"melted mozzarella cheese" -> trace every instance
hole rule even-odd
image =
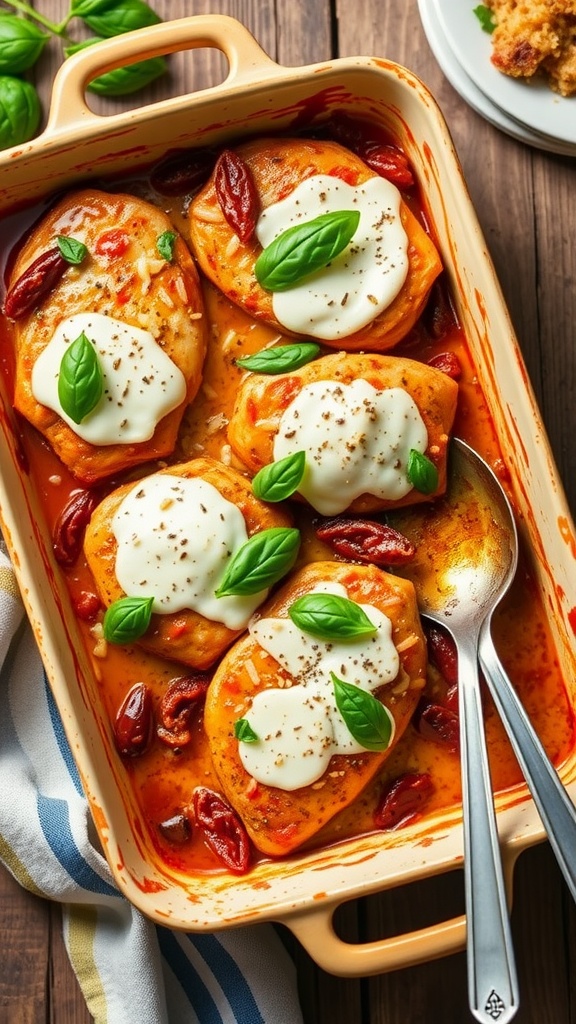
[[[142,442],[151,439],[159,421],[182,402],[186,395],[186,382],[182,372],[158,344],[151,333],[114,318],[99,313],[78,313],[63,320],[33,367],[31,384],[34,397],[40,403],[55,411],[80,438],[94,445],[129,444]],[[58,378],[62,359],[68,346],[83,333],[94,346],[103,372],[104,383],[103,394],[95,408],[78,424],[71,420],[61,407],[58,396]]]
[[[246,718],[259,739],[254,743],[239,742],[239,755],[246,770],[259,782],[288,791],[312,784],[323,776],[332,755],[363,753],[366,749],[353,738],[336,705],[331,674],[370,693],[396,679],[400,666],[399,656],[392,639],[391,620],[373,605],[361,605],[377,631],[373,636],[354,641],[324,641],[303,632],[288,618],[261,618],[249,623],[250,635],[295,679],[295,685],[285,688],[269,688],[256,694]],[[338,583],[327,583],[316,586],[313,592],[333,593],[347,598],[347,590]]]
[[[353,334],[370,323],[392,303],[403,285],[409,269],[407,236],[400,218],[401,195],[396,186],[382,178],[375,177],[355,187],[334,176],[316,175],[302,181],[288,196],[265,209],[257,220],[256,235],[264,248],[289,228],[313,219],[321,214],[343,210],[359,210],[359,225],[349,245],[327,266],[285,290],[272,293],[274,317],[288,330],[321,339],[332,340]]]
[[[354,499],[366,493],[388,500],[398,500],[408,493],[412,486],[406,475],[407,462],[411,448],[424,453],[428,443],[428,434],[420,413],[412,397],[401,388],[377,390],[365,380],[359,378],[348,385],[335,381],[320,381],[304,386],[282,415],[273,448],[274,461],[296,452],[306,452],[306,469],[299,491],[317,511],[324,515],[338,514],[348,507]]]
[[[223,497],[213,485],[199,478],[190,479],[169,474],[158,473],[145,478],[133,487],[122,501],[113,518],[112,529],[118,545],[115,570],[120,587],[131,596],[154,597],[153,612],[166,614],[190,609],[233,630],[244,629],[257,606],[266,598],[267,590],[247,597],[229,596],[217,598],[215,594],[231,558],[248,539],[245,521],[239,509]]]

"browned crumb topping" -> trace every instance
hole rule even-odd
[[[492,62],[497,69],[510,76],[530,78],[537,73],[544,74],[552,89],[564,96],[570,96],[576,93],[576,0],[485,0],[486,5],[493,11],[496,27],[492,35],[493,47]]]

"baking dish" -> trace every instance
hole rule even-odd
[[[521,527],[533,554],[565,681],[576,679],[570,611],[576,607],[575,584],[569,569],[576,547],[575,534],[514,335],[445,124],[429,91],[408,71],[386,60],[355,58],[296,69],[281,68],[268,58],[241,24],[227,17],[209,16],[186,19],[118,38],[70,59],[57,76],[47,128],[41,137],[0,159],[1,209],[5,214],[99,174],[116,175],[153,162],[168,150],[195,144],[209,145],[259,131],[282,131],[335,109],[378,122],[399,139],[418,175],[480,380],[487,397],[514,488]],[[458,809],[386,837],[370,835],[325,851],[304,854],[282,864],[262,863],[246,878],[205,877],[189,881],[161,863],[145,835],[129,784],[119,771],[93,671],[77,640],[67,594],[59,580],[37,496],[23,471],[8,396],[3,394],[0,464],[2,524],[43,659],[109,862],[122,892],[147,915],[171,927],[208,930],[267,919],[280,920],[292,929],[320,966],[335,973],[353,975],[375,973],[453,952],[465,945],[465,921],[460,917],[419,931],[368,944],[351,945],[338,938],[332,924],[335,908],[343,901],[453,869],[463,861]],[[228,79],[213,89],[103,119],[89,111],[84,98],[85,83],[93,76],[125,61],[179,49],[208,46],[222,50],[229,64]],[[515,859],[521,850],[544,837],[540,821],[524,787],[497,797],[498,821],[510,888]],[[576,773],[576,754],[561,769],[563,780],[572,794]]]

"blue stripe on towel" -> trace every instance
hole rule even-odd
[[[214,935],[206,933],[199,933],[187,936],[202,956],[213,972],[221,987],[225,993],[234,1013],[235,1019],[242,1024],[265,1024],[262,1016],[249,986],[235,961]]]
[[[48,708],[51,722],[55,737],[61,754],[73,783],[79,795],[84,796],[80,777],[69,746],[61,720],[45,672],[44,675],[44,681]]]
[[[109,896],[119,897],[119,892],[101,878],[83,858],[76,844],[70,826],[68,806],[67,801],[57,798],[49,798],[37,793],[37,808],[39,820],[43,833],[52,851],[62,865],[75,882],[87,891]]]
[[[204,1024],[225,1024],[212,996],[201,977],[197,973],[172,932],[158,925],[157,930],[160,949],[163,955],[183,989],[199,1020]]]

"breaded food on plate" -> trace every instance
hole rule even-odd
[[[286,512],[269,506],[255,498],[248,482],[242,475],[212,459],[202,458],[158,471],[112,491],[97,507],[85,532],[84,551],[100,598],[107,608],[127,596],[144,602],[153,597],[151,624],[137,640],[139,645],[155,654],[203,670],[209,668],[246,627],[250,616],[267,597],[268,588],[252,593],[218,597],[216,592],[234,555],[255,535],[276,527],[291,527]]]
[[[163,211],[137,197],[88,189],[71,193],[57,203],[32,231],[15,261],[8,284],[5,313],[15,321],[16,361],[15,406],[47,439],[58,456],[80,480],[89,484],[148,460],[164,457],[173,451],[184,410],[200,386],[206,349],[207,330],[198,273],[188,248]]]
[[[425,684],[426,650],[412,584],[372,566],[347,565],[333,562],[314,562],[295,574],[250,624],[250,633],[235,643],[220,663],[209,687],[204,712],[204,725],[209,741],[213,764],[225,795],[243,821],[256,849],[271,856],[286,855],[308,841],[335,815],[353,802],[376,774],[407,727]],[[364,613],[372,630],[367,636],[352,640],[318,638],[312,631],[306,631],[290,618],[310,597],[320,611],[337,598],[346,610]],[[358,733],[354,708],[371,726]]]
[[[366,348],[378,351],[389,349],[408,334],[425,305],[432,284],[442,269],[440,257],[432,240],[405,203],[397,187],[371,170],[359,157],[335,142],[304,139],[266,139],[240,144],[228,154],[229,174],[238,172],[233,183],[243,182],[248,195],[251,191],[255,228],[242,240],[225,215],[227,193],[217,169],[189,206],[190,241],[197,260],[205,274],[224,294],[256,318],[267,322],[284,334],[316,338],[330,346],[355,351]],[[293,228],[303,230],[308,239],[296,242],[279,275],[289,263],[291,276],[296,262],[298,279],[278,284],[262,273],[259,258],[264,250],[270,263],[273,242],[289,230],[294,244]],[[357,224],[349,241],[320,267],[311,265],[325,245],[335,225],[334,214],[358,214]]]
[[[487,6],[492,10],[496,26],[491,36],[493,45],[492,62],[497,69],[510,76],[530,78],[538,73],[542,73],[553,90],[566,97],[572,96],[576,91],[576,0],[486,0]]]
[[[294,371],[276,375],[250,373],[242,380],[227,431],[232,449],[253,475],[272,463],[305,451],[305,470],[296,494],[323,515],[333,515],[345,511],[363,513],[411,504],[440,495],[445,488],[448,441],[455,414],[459,385],[443,372],[418,361],[391,355],[342,353],[323,356]]]

